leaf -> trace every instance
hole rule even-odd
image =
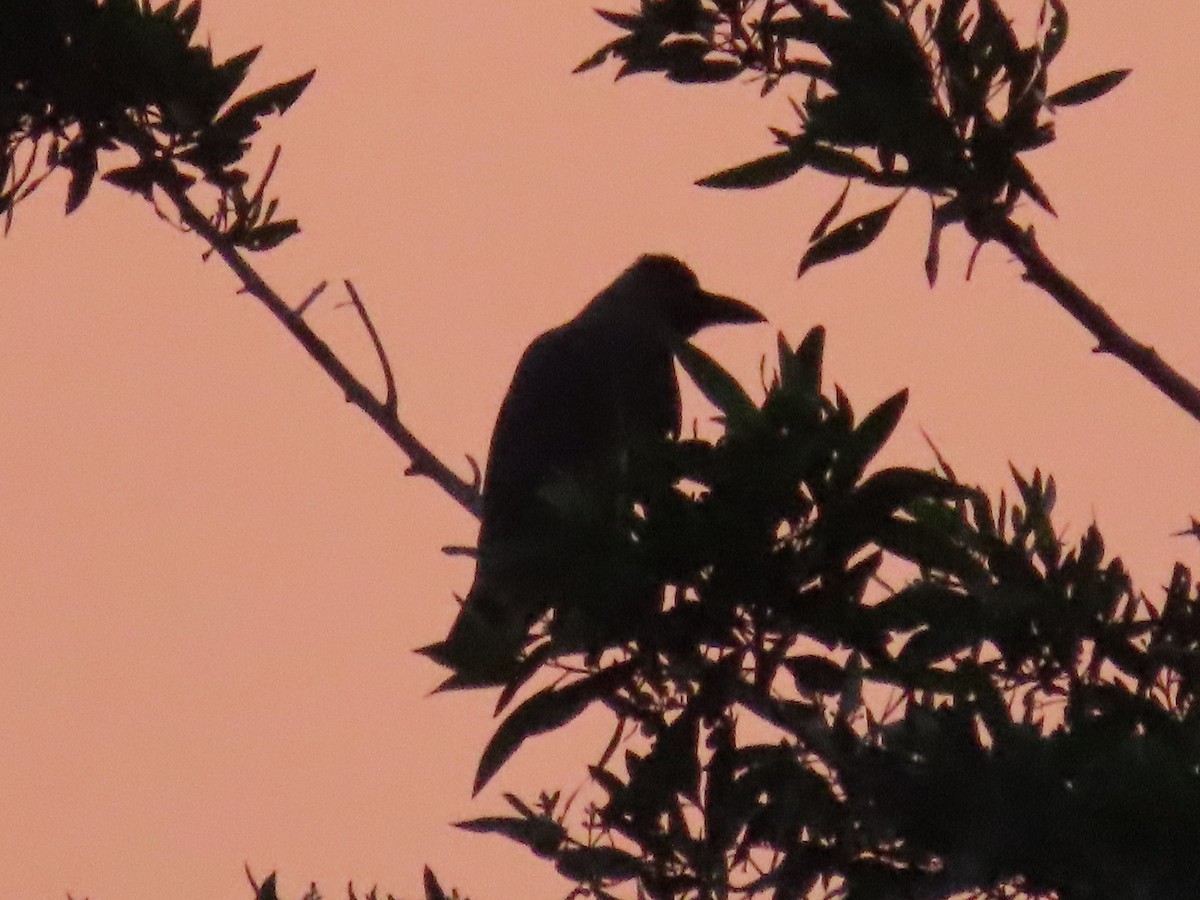
[[[872,536],[874,541],[881,549],[912,562],[926,570],[954,575],[964,579],[975,577],[981,567],[971,554],[939,532],[917,523],[899,519],[891,519],[878,524]]]
[[[743,64],[732,60],[716,59],[704,59],[675,65],[669,69],[666,76],[668,80],[679,84],[702,83],[718,83],[731,80],[743,71]]]
[[[974,645],[984,637],[969,619],[959,619],[951,621],[939,621],[909,638],[899,653],[898,660],[904,666],[926,666],[953,656]]]
[[[844,470],[838,473],[841,483],[849,485],[854,483],[893,433],[906,407],[908,396],[907,389],[903,389],[887,399],[865,416],[854,432],[853,446],[837,467]]]
[[[808,239],[810,243],[818,240],[824,236],[829,226],[840,213],[842,209],[850,188],[851,180],[848,179],[844,189],[836,201],[822,217]]]
[[[642,17],[638,15],[625,13],[621,13],[599,9],[595,9],[596,14],[610,23],[628,31],[635,31],[642,24]]]
[[[132,193],[137,194],[148,200],[152,198],[154,179],[153,172],[145,166],[139,165],[112,170],[101,176],[103,180]]]
[[[695,182],[697,186],[722,189],[757,189],[783,181],[800,171],[805,164],[805,156],[793,149],[762,157],[713,174]]]
[[[556,867],[560,874],[571,880],[582,883],[593,883],[599,881],[625,881],[643,874],[644,865],[639,857],[612,846],[575,847],[558,855]]]
[[[570,722],[594,701],[606,695],[619,686],[632,670],[629,662],[612,666],[596,674],[574,682],[563,688],[547,688],[520,704],[499,727],[482,753],[473,788],[473,795],[477,794],[526,740],[532,736],[554,730]]]
[[[220,93],[225,100],[231,97],[244,80],[251,66],[261,52],[263,46],[259,46],[230,58],[215,68],[213,73],[220,85]]]
[[[423,884],[425,892],[426,900],[450,900],[445,892],[441,887],[432,870],[426,865],[423,874]]]
[[[1132,70],[1127,68],[1114,70],[1096,75],[1056,92],[1048,97],[1046,103],[1051,106],[1067,106],[1080,105],[1103,96],[1125,80]]]
[[[294,219],[272,222],[250,229],[237,243],[252,252],[259,252],[272,249],[300,231],[298,221]]]
[[[881,627],[889,631],[907,631],[923,626],[931,626],[961,614],[966,610],[974,613],[978,606],[974,598],[948,585],[925,581],[915,581],[870,608],[870,616]]]
[[[864,481],[856,492],[857,499],[866,506],[891,511],[925,501],[961,500],[972,496],[972,490],[968,487],[950,481],[933,471],[906,467],[892,467],[876,472]]]
[[[841,691],[846,676],[843,668],[827,657],[815,655],[804,655],[795,657],[789,657],[784,660],[784,665],[794,679],[799,691],[832,694]]]
[[[82,144],[74,146],[67,162],[67,166],[71,172],[71,178],[68,188],[65,213],[70,215],[83,203],[91,190],[98,167],[98,152],[95,148]]]
[[[601,65],[606,62],[618,42],[611,42],[601,48],[578,64],[572,71],[572,74],[579,74],[588,71]]]
[[[891,204],[858,217],[840,226],[811,245],[802,258],[797,274],[798,278],[812,267],[863,250],[875,240],[886,226],[900,198],[896,199]]]
[[[256,894],[256,900],[278,900],[276,881],[276,873],[272,872],[262,883],[257,889]]]
[[[177,15],[176,19],[176,23],[186,41],[190,41],[199,22],[201,11],[201,4],[200,0],[194,0]]]
[[[227,119],[236,119],[240,117],[249,117],[255,119],[272,114],[282,114],[296,102],[315,76],[317,70],[313,69],[302,75],[290,80],[276,84],[243,98],[234,103],[222,118]]]
[[[873,167],[853,154],[818,144],[813,144],[808,147],[808,164],[819,170],[836,176],[868,178],[878,174]]]
[[[739,382],[706,353],[689,343],[681,342],[674,351],[685,371],[705,396],[725,417],[727,428],[734,428],[753,420],[759,410]]]
[[[563,827],[549,818],[533,817],[488,816],[454,823],[456,827],[469,832],[499,834],[528,847],[537,855],[544,858],[553,856],[566,838],[566,832]]]
[[[1052,13],[1042,47],[1043,65],[1047,65],[1058,55],[1065,43],[1068,34],[1069,22],[1068,12],[1063,0],[1048,0]]]

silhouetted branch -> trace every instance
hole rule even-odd
[[[1078,286],[1055,266],[1038,245],[1033,227],[1023,228],[1006,218],[973,230],[978,238],[990,238],[1005,246],[1025,267],[1024,278],[1042,289],[1097,339],[1096,352],[1111,354],[1129,365],[1196,420],[1200,421],[1200,389],[1165,361],[1154,348],[1136,340]]]
[[[382,401],[344,365],[327,343],[310,328],[301,316],[304,306],[294,311],[265,281],[237,250],[232,241],[222,234],[194,204],[178,181],[164,178],[157,182],[178,210],[182,221],[204,239],[241,281],[246,292],[258,299],[290,333],[343,391],[347,401],[358,407],[382,429],[412,461],[406,474],[424,476],[434,480],[456,503],[477,517],[479,513],[479,488],[458,476],[413,434],[400,420],[397,413],[394,378],[377,334],[361,303],[347,282],[354,303],[368,330],[384,369],[387,393]]]
[[[385,395],[384,406],[394,416],[398,414],[398,394],[393,370],[387,354],[372,320],[351,281],[347,279],[344,284],[354,307],[368,332],[381,366],[385,381]]]

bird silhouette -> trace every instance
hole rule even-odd
[[[603,519],[620,501],[621,472],[631,450],[678,436],[681,425],[680,395],[674,367],[674,348],[709,325],[764,322],[762,314],[742,301],[703,290],[689,266],[668,255],[643,255],[594,298],[574,319],[535,338],[522,356],[495,422],[483,484],[476,578],[446,639],[419,651],[456,671],[442,688],[503,684],[515,669],[532,623],[551,608],[560,615],[574,594],[594,589],[605,573],[589,571],[586,545],[598,536],[578,526],[589,517]]]

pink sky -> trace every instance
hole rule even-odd
[[[501,809],[500,791],[577,784],[588,726],[520,754],[477,802],[468,798],[475,760],[492,728],[490,695],[427,697],[440,673],[409,651],[442,635],[472,572],[438,548],[473,540],[473,522],[429,482],[403,477],[406,462],[215,262],[200,263],[200,242],[169,230],[141,203],[104,187],[70,220],[63,220],[61,181],[19,209],[15,230],[0,247],[9,291],[0,307],[0,510],[0,898],[247,898],[242,862],[262,875],[278,867],[283,894],[298,897],[314,878],[334,898],[349,880],[415,896],[423,863],[481,900],[550,896],[555,884],[543,866],[503,839],[461,835],[448,822]],[[769,150],[768,124],[791,125],[783,95],[760,102],[753,87],[676,88],[650,76],[611,84],[611,70],[571,77],[570,69],[612,34],[586,2],[365,3],[336,12],[317,0],[206,0],[203,26],[221,56],[264,42],[256,87],[317,67],[319,76],[299,105],[263,137],[285,144],[276,186],[305,233],[257,262],[275,287],[298,301],[319,280],[352,277],[368,302],[398,371],[403,419],[451,464],[485,453],[493,416],[519,354],[534,334],[569,317],[641,251],[673,252],[692,264],[708,287],[755,301],[794,342],[818,321],[829,327],[827,371],[864,410],[906,384],[913,399],[886,461],[930,464],[923,428],[967,480],[1005,487],[1008,461],[1058,476],[1061,524],[1074,535],[1094,519],[1153,597],[1177,558],[1200,569],[1200,545],[1167,536],[1200,512],[1200,427],[1116,361],[1094,355],[1080,327],[1028,285],[1001,248],[986,248],[970,284],[961,280],[970,245],[960,237],[946,246],[939,288],[924,285],[925,201],[909,197],[876,247],[793,279],[805,236],[842,185],[809,173],[769,191],[736,194],[693,188],[692,180]],[[1029,157],[1062,219],[1025,210],[1050,255],[1121,322],[1195,379],[1200,373],[1195,307],[1200,74],[1193,61],[1200,6],[1073,0],[1071,35],[1053,89],[1106,69],[1133,66],[1134,75],[1105,100],[1060,114],[1060,142]],[[367,337],[331,292],[309,319],[363,373],[375,372]],[[708,335],[701,342],[750,381],[775,338],[768,327]],[[854,213],[878,205],[860,191]]]

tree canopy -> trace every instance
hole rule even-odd
[[[1200,584],[1178,564],[1158,597],[1140,592],[1094,526],[1067,542],[1052,519],[1058,486],[1047,474],[1012,472],[1014,489],[995,497],[963,480],[935,450],[936,467],[878,467],[876,460],[906,407],[903,390],[860,417],[843,391],[824,392],[824,329],[814,328],[795,346],[782,334],[762,392],[746,388],[697,348],[681,345],[678,361],[720,414],[717,434],[637,448],[625,470],[627,503],[594,509],[585,483],[560,510],[562,528],[582,534],[579,567],[599,575],[585,595],[531,623],[497,707],[504,717],[480,757],[477,792],[528,742],[600,706],[612,717],[611,740],[586,756],[590,789],[570,796],[551,786],[528,798],[505,795],[511,811],[458,823],[466,830],[504,835],[553,864],[581,896],[840,898],[948,897],[1187,898],[1200,894],[1200,863],[1190,844],[1200,831]],[[1119,355],[1195,416],[1194,388],[1124,332],[1040,252],[1031,229],[1012,221],[1021,197],[1054,211],[1021,155],[1054,140],[1053,113],[1103,96],[1128,74],[1120,68],[1053,89],[1049,69],[1068,35],[1065,3],[1045,0],[1035,37],[1023,42],[998,0],[644,0],[637,12],[600,12],[623,33],[581,64],[582,71],[617,58],[621,75],[655,71],[684,84],[754,77],[766,93],[793,76],[809,80],[794,130],[775,129],[776,152],[700,180],[711,188],[764,188],[808,167],[899,192],[887,206],[837,225],[846,192],[818,223],[799,264],[801,272],[867,248],[913,188],[931,197],[927,275],[937,277],[941,230],[960,224],[978,241],[1006,245],[1036,282]],[[80,207],[99,177],[139,196],[197,233],[361,408],[459,505],[476,510],[480,483],[460,480],[401,423],[388,357],[359,296],[346,285],[387,377],[383,399],[368,391],[303,320],[309,303],[288,307],[240,254],[268,250],[299,231],[265,195],[274,160],[255,188],[240,163],[266,117],[283,112],[301,96],[312,72],[234,100],[258,51],[220,61],[194,40],[200,5],[140,0],[48,0],[36,10],[9,4],[0,11],[0,208],[8,216],[56,169],[69,171],[66,211]],[[622,602],[630,576],[655,586],[652,603]],[[274,877],[253,885],[261,900],[275,897]],[[427,871],[426,897],[447,896]]]

